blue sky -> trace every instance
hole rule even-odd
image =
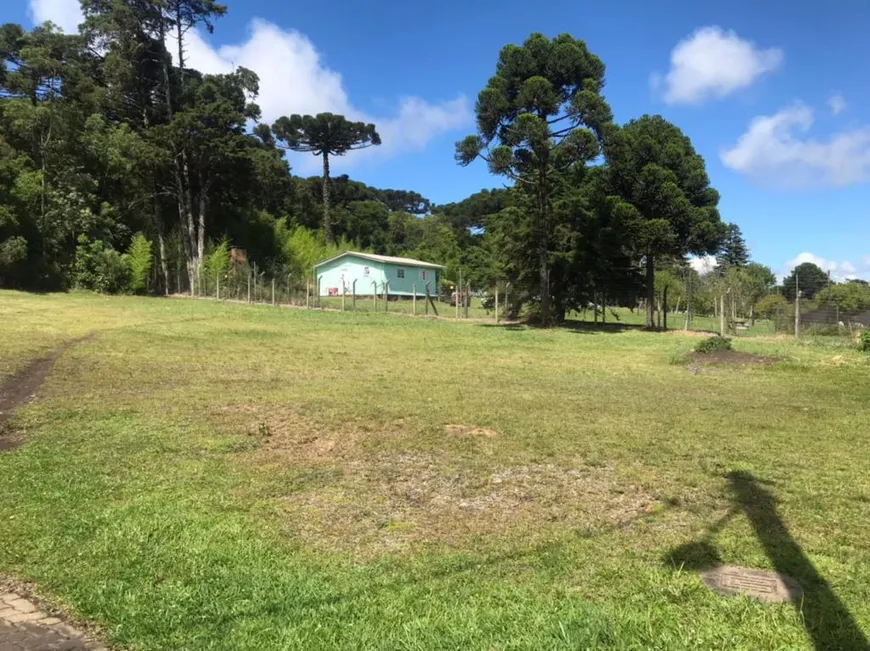
[[[864,64],[870,57],[870,2],[831,0],[823,5],[805,0],[706,2],[639,0],[609,3],[443,0],[438,3],[357,0],[327,3],[296,0],[228,0],[229,11],[209,37],[194,35],[186,45],[192,65],[207,72],[222,72],[243,64],[261,75],[261,106],[268,121],[284,113],[330,110],[377,122],[385,145],[335,161],[334,169],[376,186],[417,190],[438,203],[458,200],[482,188],[503,185],[479,164],[463,170],[453,162],[453,142],[473,130],[473,100],[493,72],[498,52],[505,43],[518,43],[535,30],[551,36],[564,31],[584,40],[607,65],[606,95],[619,123],[646,113],[660,113],[683,129],[706,160],[710,177],[722,195],[721,216],[740,225],[755,258],[783,274],[797,261],[815,260],[838,277],[870,277],[870,86]],[[30,23],[50,18],[68,30],[77,23],[77,0],[5,0],[0,20]],[[316,160],[292,158],[296,173],[316,173]]]

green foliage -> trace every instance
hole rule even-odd
[[[831,304],[837,306],[841,313],[845,314],[862,312],[870,309],[870,285],[860,282],[849,281],[844,283],[834,284],[823,289],[814,296],[819,304]]]
[[[122,293],[130,290],[131,280],[131,268],[126,258],[100,240],[90,240],[83,235],[78,238],[78,245],[76,249],[73,277],[76,287],[103,293]]]
[[[231,245],[225,237],[220,243],[211,246],[204,259],[204,269],[209,279],[221,278],[225,278],[229,269],[231,262]]]
[[[323,225],[326,242],[331,243],[335,237],[330,213],[329,178],[329,155],[342,155],[349,151],[378,145],[382,143],[374,124],[348,121],[344,116],[330,113],[321,113],[315,116],[294,114],[289,117],[278,117],[272,128],[275,138],[292,151],[311,153],[323,157],[323,177],[322,181],[323,209]]]
[[[718,265],[722,267],[743,267],[749,263],[749,252],[739,226],[733,223],[726,224],[725,234],[719,254],[716,257]]]
[[[292,279],[303,284],[307,278],[312,276],[314,265],[322,261],[335,256],[343,252],[357,249],[354,244],[343,239],[333,243],[327,243],[322,232],[301,227],[297,227],[289,231],[283,228],[283,220],[279,220],[283,233],[283,252],[287,262],[287,266]]]
[[[782,288],[783,294],[789,302],[794,302],[798,289],[801,293],[801,297],[808,300],[812,300],[816,294],[831,284],[830,276],[818,266],[811,262],[806,262],[799,265],[784,279]]]
[[[695,348],[695,352],[704,354],[721,351],[728,351],[732,350],[732,344],[731,339],[717,335],[706,339],[699,343]]]
[[[602,95],[605,68],[603,62],[589,51],[585,43],[565,33],[551,39],[534,32],[521,46],[508,45],[501,49],[495,74],[479,94],[476,106],[478,132],[456,143],[455,160],[465,167],[480,157],[486,162],[491,173],[513,179],[526,198],[521,209],[508,215],[515,227],[502,230],[501,237],[510,252],[505,266],[516,283],[527,284],[535,275],[538,282],[537,297],[527,292],[528,298],[539,301],[541,320],[547,325],[552,319],[550,269],[556,231],[553,206],[560,185],[556,177],[570,168],[582,168],[600,154],[602,142],[612,120],[611,110]],[[565,302],[557,295],[556,305]],[[563,288],[565,284],[557,283],[554,287]]]
[[[130,276],[130,289],[135,293],[141,293],[146,290],[153,263],[152,242],[146,238],[144,234],[140,232],[134,236],[129,250],[126,259],[129,266]]]
[[[677,127],[660,116],[644,116],[628,123],[609,140],[606,151],[610,168],[610,183],[624,205],[629,232],[636,252],[644,257],[647,273],[647,326],[653,326],[653,306],[655,298],[654,273],[656,258],[663,256],[681,257],[690,254],[701,255],[715,253],[720,247],[725,230],[718,213],[719,194],[710,184],[703,158],[695,151],[689,138]]]
[[[755,305],[755,310],[761,315],[769,319],[773,318],[788,306],[788,300],[780,294],[770,294],[760,299]]]
[[[861,332],[858,339],[858,343],[859,349],[865,352],[870,352],[870,330],[866,330]]]
[[[6,276],[14,276],[16,269],[27,259],[27,241],[21,236],[13,236],[0,243],[0,283]]]

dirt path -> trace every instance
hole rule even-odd
[[[93,338],[94,334],[68,341],[59,346],[48,354],[32,361],[22,369],[8,378],[0,384],[0,452],[15,450],[23,441],[7,432],[6,424],[12,417],[15,410],[19,407],[29,403],[35,398],[38,391],[52,370],[57,359],[69,348],[74,345]]]

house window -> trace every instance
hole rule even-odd
[[[421,273],[421,277],[423,281],[426,281],[427,279],[427,271],[423,270]]]
[[[363,269],[363,273],[364,277],[368,277],[370,274],[370,270],[368,266],[364,266]]]
[[[398,268],[396,274],[397,272],[397,278],[401,279],[405,278],[405,270],[402,268]]]

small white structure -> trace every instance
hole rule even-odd
[[[416,292],[417,297],[425,297],[428,285],[430,296],[437,296],[440,276],[444,266],[414,259],[355,252],[346,252],[321,262],[314,266],[317,282],[317,294],[324,297],[333,296],[341,296],[343,293],[361,295],[383,294],[387,289],[391,296],[412,296]]]

